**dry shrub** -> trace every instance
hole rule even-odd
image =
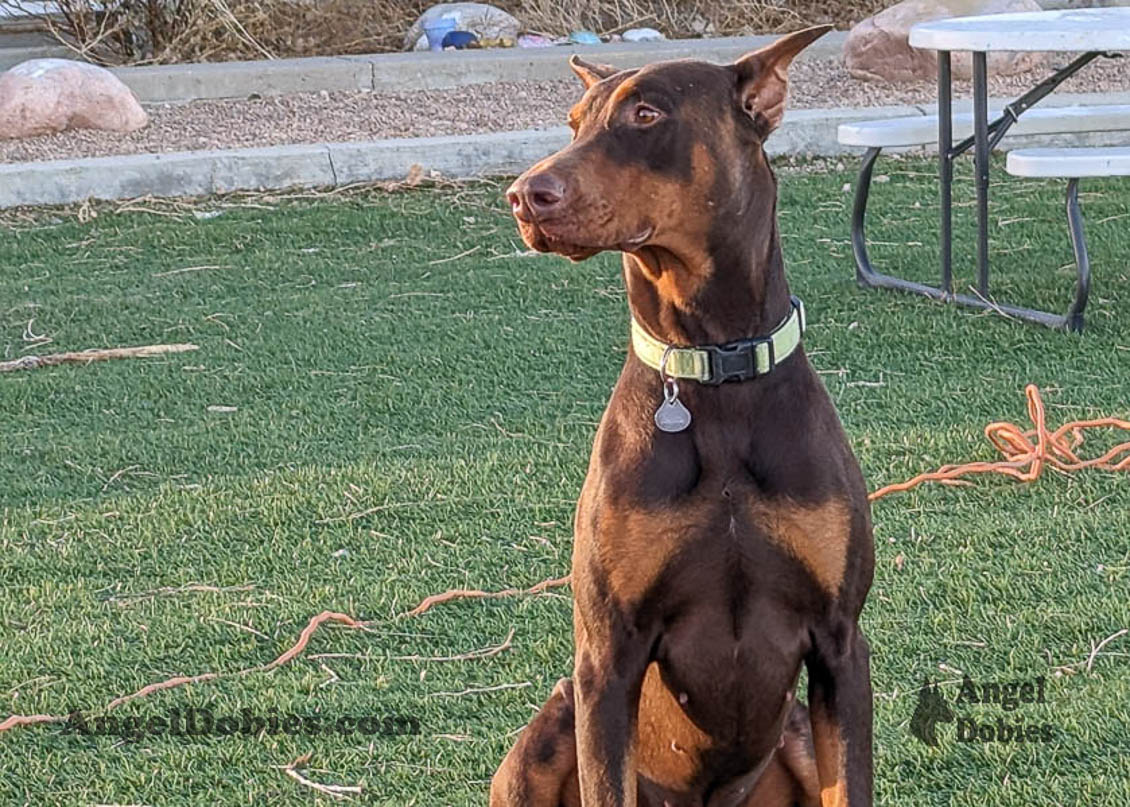
[[[51,0],[41,22],[54,36],[86,59],[103,64],[172,63],[400,51],[406,30],[435,0]],[[527,30],[556,35],[581,28],[607,34],[642,26],[655,27],[671,37],[714,36],[786,31],[825,21],[847,26],[885,6],[885,0],[863,0],[859,2],[804,0],[571,0],[496,0],[496,4],[517,16]],[[0,6],[19,8],[22,0],[0,0]]]
[[[274,10],[269,26],[260,33],[263,37],[273,42],[279,50],[293,56],[371,53],[402,50],[405,34],[418,17],[438,0],[310,0],[298,3],[287,0],[261,0],[273,4]]]
[[[39,17],[44,28],[81,58],[100,64],[138,64],[240,58],[271,58],[275,55],[257,43],[247,29],[261,18],[261,10],[245,0],[54,0],[46,4],[49,13]],[[20,0],[0,0],[0,5],[21,9]]]
[[[430,0],[48,0],[48,15],[34,14],[46,30],[81,57],[99,64],[161,64],[399,51],[402,47],[404,34],[419,15],[434,2]],[[0,0],[0,6],[23,11],[22,0]]]
[[[592,30],[601,34],[618,33],[633,27],[654,27],[671,37],[720,36],[793,31],[810,25],[829,22],[845,28],[889,5],[895,0],[733,0],[564,0],[499,0],[495,3],[515,15],[530,30],[554,34],[559,34],[578,29]]]
[[[515,15],[529,30],[556,35],[578,29],[591,30],[601,34],[619,33],[631,27],[654,27],[671,37],[720,36],[793,31],[817,23],[833,23],[841,27],[847,27],[891,4],[893,0],[735,0],[565,0],[497,0],[496,4]]]

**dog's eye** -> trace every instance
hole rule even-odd
[[[661,117],[662,113],[653,107],[645,104],[638,104],[634,109],[632,115],[632,120],[636,125],[645,126],[653,124]]]

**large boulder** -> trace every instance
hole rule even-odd
[[[456,30],[473,32],[480,40],[517,40],[521,25],[517,19],[501,9],[485,3],[467,2],[441,3],[431,7],[420,16],[405,35],[404,50],[425,50],[428,46],[424,28],[431,20],[443,17],[453,18],[456,22]]]
[[[86,128],[122,132],[134,131],[146,125],[148,117],[131,90],[108,70],[87,63],[60,59],[35,59],[18,64],[0,76],[0,139],[21,138],[54,133],[73,128]]]
[[[1042,6],[1035,0],[904,0],[853,26],[844,47],[845,64],[852,76],[858,79],[897,82],[935,79],[937,74],[936,52],[909,47],[909,29],[917,23],[951,17],[1014,12],[1040,11]],[[1019,52],[989,53],[989,71],[991,75],[1012,75],[1029,71],[1046,63],[1043,54]],[[954,53],[952,57],[953,76],[967,80],[971,75],[971,56],[967,53]]]

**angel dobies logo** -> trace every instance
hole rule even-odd
[[[936,729],[938,723],[953,723],[954,715],[947,701],[937,686],[929,679],[925,679],[923,685],[919,691],[918,701],[910,722],[910,730],[913,735],[927,745],[934,746],[938,745]]]
[[[950,703],[940,686],[927,677],[919,690],[916,705],[908,727],[912,735],[929,746],[939,746],[939,725],[955,724],[956,740],[963,743],[1052,743],[1056,737],[1054,725],[1026,720],[1015,712],[1025,705],[1046,703],[1046,679],[1042,676],[1034,679],[1006,682],[993,681],[979,682],[964,674],[960,689]],[[994,718],[986,710],[995,710],[1003,712]]]

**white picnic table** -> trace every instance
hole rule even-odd
[[[860,279],[868,285],[903,289],[973,306],[1001,310],[1009,314],[1056,327],[1081,328],[1089,278],[1082,265],[1074,304],[1065,316],[991,302],[989,296],[988,203],[990,152],[1022,114],[1098,56],[1114,56],[1116,51],[1130,51],[1130,6],[1041,12],[999,14],[945,19],[917,24],[910,30],[909,43],[914,47],[938,51],[938,143],[941,195],[941,288],[914,283],[875,272],[867,262],[865,244],[857,249]],[[976,297],[954,294],[952,275],[952,183],[954,159],[972,147],[974,153],[978,228],[978,280]],[[1032,51],[1082,54],[1006,106],[998,117],[989,121],[987,53],[999,51]],[[954,145],[953,136],[951,51],[972,52],[973,94],[972,134]],[[876,120],[874,129],[846,133],[860,145],[877,146],[864,140],[880,131],[883,124]],[[862,239],[862,213],[867,202],[865,190],[853,226],[853,238]],[[1027,128],[1054,130],[1055,117],[1048,112],[1048,123]],[[1109,107],[1108,117],[1124,118],[1125,110]],[[1116,121],[1112,121],[1088,130],[1120,128]],[[870,148],[871,163],[879,149]],[[1098,116],[1104,108],[1089,108]]]
[[[985,300],[989,294],[988,203],[990,151],[1019,116],[1094,59],[1107,52],[1130,50],[1130,8],[1123,7],[988,15],[939,20],[916,25],[910,30],[910,46],[938,51],[939,99],[939,148],[942,191],[942,261],[943,285],[952,284],[952,213],[951,190],[953,161],[951,51],[971,51],[973,63],[973,145],[977,196],[978,240],[978,294]],[[1083,54],[1004,108],[1004,113],[990,124],[988,118],[987,53],[995,51],[1036,51],[1077,52]],[[1078,310],[1069,311],[1068,318],[1080,314],[1086,302],[1086,288],[1077,290]],[[1042,314],[1021,308],[1017,313],[1023,315]],[[958,144],[962,152],[969,144]]]
[[[917,24],[911,29],[909,43],[913,47],[939,51],[1049,51],[1068,52],[1091,51],[1118,51],[1130,48],[1130,6],[1056,11],[1011,13],[952,18]]]

